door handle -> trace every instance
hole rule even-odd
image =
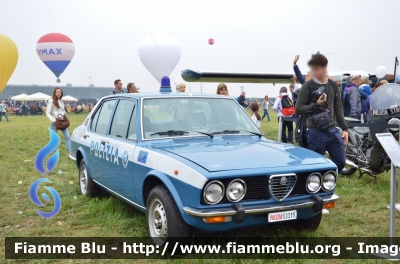
[[[85,139],[89,137],[89,135],[83,135],[84,140]]]
[[[103,145],[107,144],[110,142],[106,140],[101,140],[101,142],[99,142]]]

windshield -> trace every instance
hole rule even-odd
[[[369,109],[374,110],[381,110],[393,108],[399,106],[400,106],[400,85],[396,84],[387,84],[377,88],[373,93],[371,97],[371,103],[370,101],[371,108]]]
[[[143,130],[144,138],[150,139],[166,137],[187,136],[199,136],[207,135],[211,136],[219,134],[245,134],[250,135],[259,134],[260,132],[249,117],[237,103],[233,99],[188,97],[180,98],[168,98],[144,99],[143,108]]]

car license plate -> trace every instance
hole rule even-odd
[[[268,222],[279,222],[284,221],[297,219],[297,211],[295,210],[290,210],[292,211],[287,211],[275,213],[269,213],[268,216]]]

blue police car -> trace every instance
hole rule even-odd
[[[93,197],[99,195],[102,188],[146,214],[147,232],[156,244],[161,245],[175,237],[189,237],[191,227],[211,231],[221,231],[243,227],[289,221],[297,228],[314,230],[319,226],[323,208],[333,206],[338,197],[334,192],[337,179],[337,168],[330,160],[314,152],[289,144],[280,143],[269,140],[263,136],[244,110],[233,98],[218,95],[166,93],[148,94],[133,93],[106,96],[100,100],[82,124],[72,132],[72,146],[79,172],[79,183],[81,194]]]

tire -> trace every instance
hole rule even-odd
[[[189,240],[190,232],[190,228],[184,221],[172,197],[167,189],[162,185],[158,185],[151,190],[147,199],[146,206],[146,226],[148,235],[156,245],[163,246],[167,242],[173,242],[178,240],[182,243],[187,243]]]
[[[92,197],[96,197],[100,195],[101,193],[101,189],[93,180],[89,175],[88,173],[86,164],[84,160],[82,159],[80,163],[79,170],[79,186],[81,193],[82,194],[86,196]]]
[[[297,220],[292,223],[293,228],[299,230],[304,230],[313,231],[317,230],[321,222],[322,216],[322,212],[319,212],[318,214],[312,217],[307,219],[303,219]]]

